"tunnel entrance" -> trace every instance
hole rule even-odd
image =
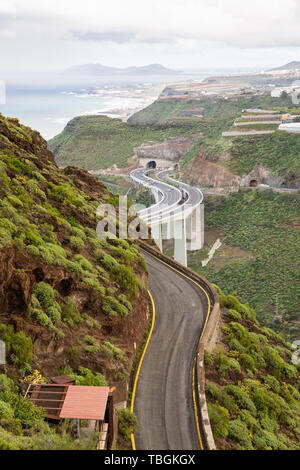
[[[155,161],[149,161],[146,166],[147,169],[156,169],[157,165]]]
[[[254,179],[250,181],[249,186],[252,187],[257,187],[258,185],[258,181]]]

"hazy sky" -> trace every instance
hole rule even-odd
[[[21,75],[34,70],[62,70],[71,65],[96,62],[112,66],[144,65],[151,63],[159,63],[175,69],[194,68],[254,67],[263,68],[279,65],[292,60],[300,60],[300,0],[91,0],[0,0],[0,75],[13,72]]]

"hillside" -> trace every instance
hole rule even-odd
[[[169,69],[159,64],[152,64],[145,66],[141,66],[139,67],[133,66],[125,68],[108,67],[101,64],[82,64],[84,65],[73,66],[64,71],[64,74],[69,75],[89,76],[122,75],[163,75],[176,74],[180,72]]]
[[[222,327],[217,345],[212,353],[205,352],[206,392],[209,414],[216,445],[219,450],[299,450],[300,436],[300,414],[299,369],[292,362],[292,348],[281,336],[266,328],[262,328],[256,319],[254,310],[247,304],[241,304],[237,298],[230,295],[226,296],[219,290],[222,313],[221,319]]]
[[[300,70],[300,61],[291,61],[293,62],[289,62],[289,63],[279,67],[268,70],[271,72],[285,70]]]
[[[286,333],[290,338],[298,339],[300,330],[299,317],[300,313],[299,304],[299,256],[300,236],[299,232],[300,210],[300,195],[280,194],[270,191],[247,190],[232,194],[226,198],[222,197],[206,197],[205,207],[206,243],[203,253],[207,251],[219,237],[223,244],[206,267],[202,267],[200,260],[203,252],[191,254],[189,263],[192,268],[203,275],[209,280],[218,284],[226,294],[237,295],[244,302],[249,302],[258,314],[258,319],[264,324]]]
[[[152,125],[136,125],[125,123],[118,119],[113,119],[103,116],[83,116],[72,119],[61,133],[48,142],[48,148],[54,153],[56,161],[59,166],[75,165],[90,170],[95,170],[107,168],[117,165],[119,167],[124,167],[128,165],[128,159],[134,155],[134,148],[148,142],[161,142],[172,137],[189,135],[201,131],[203,126],[198,126],[194,123],[188,123],[185,125],[179,125],[175,123]]]
[[[300,188],[300,161],[299,157],[300,135],[283,132],[260,136],[247,136],[231,138],[222,137],[222,132],[233,129],[233,123],[241,114],[242,110],[249,108],[273,109],[282,113],[299,113],[300,109],[295,109],[289,98],[273,98],[266,93],[259,96],[245,97],[240,96],[227,99],[216,97],[212,98],[205,96],[196,100],[179,98],[159,99],[148,107],[132,116],[129,121],[142,125],[169,122],[196,123],[203,130],[204,134],[185,155],[181,161],[181,166],[184,170],[183,177],[189,182],[196,182],[202,186],[233,186],[230,176],[228,184],[224,184],[223,169],[229,171],[235,181],[239,181],[239,177],[245,177],[254,170],[253,178],[257,177],[260,183],[295,188]],[[220,173],[220,183],[217,178],[212,184],[207,183],[211,176],[211,164],[204,165],[202,160],[219,165],[215,170]],[[197,159],[201,161],[201,172],[196,173],[193,164]],[[267,174],[260,177],[260,173]],[[186,168],[190,162],[190,167]]]
[[[0,367],[0,449],[47,448],[80,448],[90,446],[88,442],[75,442],[54,432],[43,420],[43,413],[20,395],[23,380],[34,371],[34,376],[41,380],[65,373],[73,376],[80,385],[116,385],[116,400],[126,400],[128,379],[135,353],[135,346],[142,340],[147,324],[148,299],[146,293],[147,275],[145,262],[133,241],[113,239],[99,240],[96,235],[96,209],[100,203],[110,203],[117,207],[118,199],[110,194],[103,184],[85,171],[72,167],[60,171],[54,162],[54,157],[39,134],[24,126],[17,119],[0,117],[0,287],[0,339],[5,341],[7,346],[7,365]]]

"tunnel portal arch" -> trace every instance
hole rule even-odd
[[[155,169],[157,168],[157,164],[156,162],[152,160],[153,161],[149,161],[146,165],[146,168],[149,169]]]

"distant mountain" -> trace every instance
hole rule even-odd
[[[146,66],[136,67],[133,66],[125,68],[118,68],[105,66],[101,64],[84,64],[77,66],[73,66],[65,70],[64,74],[68,75],[87,76],[117,75],[158,75],[177,74],[182,72],[172,70],[165,67],[159,64],[151,64]]]
[[[269,70],[270,72],[274,71],[287,70],[300,70],[300,61],[293,61],[280,67],[271,69]]]

